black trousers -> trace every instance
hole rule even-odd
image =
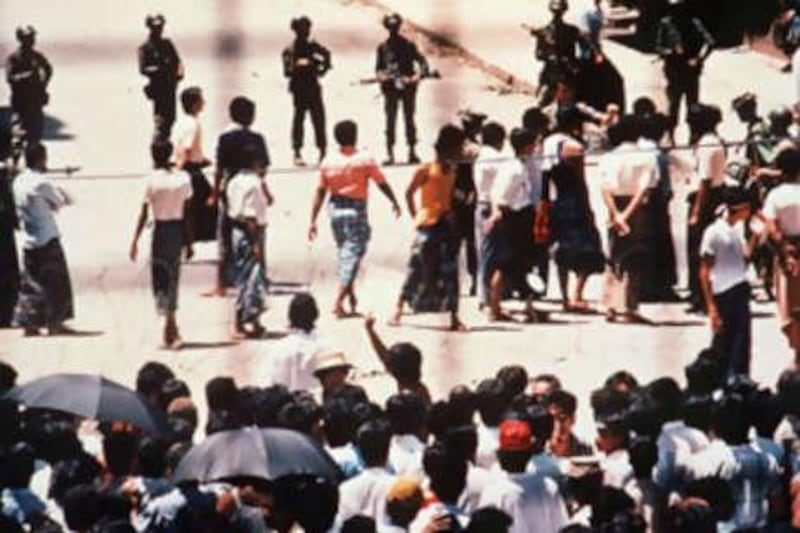
[[[477,256],[475,240],[474,206],[461,205],[454,208],[454,213],[456,220],[457,227],[456,246],[459,250],[463,241],[465,248],[467,267],[470,276],[474,279],[477,274]]]
[[[293,99],[294,111],[291,134],[293,150],[298,151],[302,148],[304,139],[304,123],[306,112],[310,114],[315,135],[316,145],[320,151],[324,151],[327,145],[326,134],[326,124],[325,111],[320,88],[310,90],[293,92]]]
[[[737,374],[749,375],[751,354],[751,319],[750,306],[751,288],[747,282],[743,282],[721,293],[713,296],[722,321],[722,330],[713,337],[712,345],[723,359],[728,375]]]
[[[21,136],[19,140],[23,140],[26,146],[39,143],[42,139],[44,124],[43,104],[39,101],[15,101],[12,98],[12,108],[13,112],[12,123]]]
[[[669,208],[670,198],[659,192],[654,192],[645,208],[650,211],[650,222],[653,228],[653,236],[655,240],[653,266],[647,285],[645,296],[656,297],[670,291],[677,281],[677,272],[675,246],[673,241]]]
[[[384,89],[384,110],[386,117],[386,140],[387,148],[394,148],[396,137],[396,123],[399,105],[402,104],[405,126],[406,140],[409,147],[415,146],[417,141],[417,132],[414,118],[416,105],[416,96],[417,90],[416,86],[410,86],[400,90],[392,88]]]
[[[692,104],[698,103],[699,97],[699,89],[700,69],[694,67],[690,67],[684,63],[668,65],[665,69],[665,73],[667,81],[667,86],[666,91],[668,102],[668,109],[669,125],[670,131],[674,130],[677,125],[681,100],[685,95],[687,111]]]
[[[153,105],[154,131],[154,140],[167,141],[171,138],[171,131],[176,119],[176,87],[154,89],[151,93]]]

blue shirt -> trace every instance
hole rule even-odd
[[[23,236],[23,248],[28,250],[42,247],[52,240],[61,237],[53,215],[58,209],[68,204],[69,200],[65,193],[52,184],[40,171],[27,170],[18,176],[13,182],[13,194],[18,216],[22,224]]]

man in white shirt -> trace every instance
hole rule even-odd
[[[567,515],[565,505],[555,481],[542,475],[524,473],[532,454],[532,434],[530,426],[527,422],[516,420],[504,420],[500,426],[500,444],[498,452],[498,460],[503,470],[485,489],[480,502],[480,507],[493,506],[507,513],[513,519],[510,533],[526,533],[533,530],[543,533],[556,533],[567,524]]]
[[[728,375],[741,374],[749,375],[751,352],[750,286],[747,280],[747,261],[751,256],[757,234],[747,243],[744,225],[751,215],[751,208],[747,194],[741,189],[727,188],[723,194],[723,201],[727,208],[725,214],[720,216],[705,230],[700,248],[701,262],[699,275],[711,327],[714,334],[713,345],[725,362]]]
[[[478,445],[476,455],[476,465],[490,470],[497,462],[497,451],[499,443],[499,431],[498,427],[508,406],[505,390],[502,384],[499,380],[491,378],[481,382],[476,389],[477,403],[477,409],[480,416],[480,422],[477,429],[478,435]]]
[[[342,523],[351,517],[360,514],[373,518],[376,523],[388,523],[388,517],[386,513],[387,496],[398,478],[387,470],[387,463],[391,437],[391,430],[388,422],[382,419],[377,419],[365,423],[357,431],[356,442],[357,446],[366,466],[365,470],[354,477],[341,484],[339,488],[339,514],[337,518],[337,523]]]
[[[423,440],[425,433],[424,429],[426,414],[426,409],[421,397],[406,391],[391,396],[386,403],[386,414],[391,425],[393,435],[390,446],[389,457],[389,465],[394,473],[401,476],[409,476],[419,478],[423,478],[422,457],[425,447]]]
[[[294,295],[289,305],[288,316],[289,322],[292,332],[273,346],[265,351],[265,384],[283,384],[291,391],[306,391],[316,388],[319,384],[313,373],[314,355],[323,347],[315,330],[315,323],[319,316],[317,305],[312,295],[305,293]]]

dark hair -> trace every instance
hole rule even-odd
[[[191,397],[191,393],[189,388],[185,381],[174,378],[171,378],[166,381],[162,385],[159,397],[160,408],[164,411],[166,411],[172,401],[181,397]]]
[[[525,472],[528,464],[533,453],[532,447],[530,450],[522,451],[512,451],[499,449],[496,451],[498,462],[503,470],[510,473],[521,473]]]
[[[647,522],[640,513],[633,509],[625,509],[613,515],[610,519],[596,528],[597,533],[645,533],[647,530]]]
[[[655,114],[642,117],[640,121],[641,135],[645,138],[655,141],[659,141],[667,130],[669,121],[668,117],[662,113],[655,113]]]
[[[623,490],[610,487],[602,487],[591,507],[591,525],[596,527],[612,521],[615,516],[620,513],[633,510],[635,506],[634,501]]]
[[[300,525],[303,530],[312,533],[326,533],[333,524],[338,506],[339,495],[337,486],[326,480],[312,476],[292,476],[278,481],[273,486],[275,506],[281,513],[285,513]],[[308,504],[313,501],[313,505]]]
[[[522,126],[536,136],[540,135],[547,131],[549,124],[549,119],[539,107],[531,107],[525,111],[522,117]]]
[[[180,98],[182,109],[187,113],[191,113],[197,103],[202,100],[202,91],[198,86],[193,86],[184,89],[180,94]]]
[[[210,410],[208,416],[205,428],[205,432],[206,436],[219,432],[236,429],[243,427],[244,424],[241,423],[234,412],[227,410]]]
[[[632,391],[638,390],[639,386],[638,380],[629,372],[625,370],[620,370],[610,375],[606,380],[604,386],[610,389],[614,389],[622,385],[623,385]]]
[[[299,293],[294,296],[289,304],[288,315],[290,326],[304,331],[309,332],[313,330],[315,323],[319,316],[319,311],[314,297],[308,293]]]
[[[733,496],[730,484],[725,480],[719,477],[706,477],[690,482],[683,492],[686,497],[693,497],[705,500],[709,504],[715,515],[716,521],[726,521],[733,517],[736,506]]]
[[[232,121],[243,126],[248,126],[252,124],[255,116],[255,103],[251,100],[243,96],[237,96],[230,101],[229,108],[229,115]]]
[[[713,509],[708,505],[704,505],[702,501],[698,501],[691,503],[674,505],[670,507],[667,516],[667,526],[669,530],[684,533],[715,533],[718,531],[717,522]]]
[[[455,503],[466,487],[468,467],[466,459],[442,443],[436,443],[425,448],[422,459],[424,470],[430,481],[430,489],[435,493],[439,500],[445,503]]]
[[[28,168],[32,168],[42,162],[47,157],[47,151],[44,145],[40,143],[35,143],[28,145],[25,149],[25,163]]]
[[[571,393],[562,389],[554,391],[548,395],[545,401],[548,407],[553,406],[558,407],[566,416],[574,417],[577,409],[577,398]]]
[[[717,106],[698,103],[690,105],[687,112],[687,122],[692,130],[697,136],[714,131],[716,127],[722,120],[722,112]]]
[[[454,409],[452,405],[446,401],[441,400],[432,404],[428,411],[427,422],[427,428],[436,439],[440,440],[445,439],[446,432],[457,425],[455,421]]]
[[[721,384],[723,377],[723,369],[720,363],[720,357],[717,352],[711,349],[703,349],[694,361],[685,367],[684,371],[687,381],[687,387],[689,392],[693,394],[705,394],[710,393],[716,389]]]
[[[450,428],[446,431],[442,441],[448,449],[452,450],[464,459],[465,461],[472,462],[475,458],[478,446],[478,435],[476,426],[472,424],[462,425]]]
[[[136,462],[138,474],[146,478],[160,478],[165,476],[167,465],[166,458],[167,448],[166,444],[163,440],[145,436],[139,443],[138,452],[138,458]]]
[[[632,467],[634,474],[637,479],[650,479],[652,476],[652,470],[658,460],[658,448],[655,438],[648,436],[638,435],[631,439],[628,445],[629,461]]]
[[[67,491],[71,488],[78,485],[91,484],[95,481],[100,474],[102,470],[100,465],[94,457],[84,452],[80,452],[82,453],[74,458],[61,461],[52,465],[52,471],[50,485],[47,496],[57,502],[59,506],[64,507],[64,498]]]
[[[623,415],[631,404],[631,395],[606,387],[592,391],[590,398],[590,402],[595,419],[602,419],[614,415]]]
[[[683,407],[682,396],[680,388],[674,379],[668,377],[664,377],[655,380],[647,385],[647,394],[653,401],[655,405],[660,423],[672,421],[680,419]]]
[[[418,347],[411,343],[407,342],[400,342],[392,345],[389,349],[387,366],[390,372],[395,379],[402,383],[418,383],[421,378],[422,355]]]
[[[92,527],[99,518],[99,505],[100,495],[98,490],[91,485],[87,484],[80,484],[72,487],[66,491],[62,499],[61,506],[63,511],[65,523],[70,530],[79,531],[85,531]]]
[[[191,442],[195,431],[196,431],[197,425],[182,417],[171,416],[167,418],[167,424],[169,428],[169,436],[168,440],[170,444],[182,442]],[[213,414],[216,411],[212,411],[209,415],[207,424],[211,424],[215,420]]]
[[[711,427],[715,434],[730,445],[738,445],[748,443],[748,434],[750,425],[747,408],[744,398],[738,394],[727,394],[714,404],[710,421]]]
[[[356,515],[349,518],[342,523],[341,533],[376,533],[376,524],[374,518],[364,515]]]
[[[772,439],[775,432],[783,417],[783,410],[778,397],[766,389],[761,389],[751,395],[748,403],[749,415],[749,420],[754,427],[758,436],[769,439]]]
[[[476,408],[477,398],[476,394],[466,385],[457,385],[450,390],[448,398],[451,408],[451,413],[456,423],[460,425],[472,424]]]
[[[657,108],[655,102],[651,98],[642,96],[638,98],[634,101],[632,106],[633,114],[639,116],[646,116],[655,114],[657,112]]]
[[[356,436],[356,445],[367,467],[379,467],[384,466],[387,461],[391,439],[391,428],[389,422],[383,418],[379,418],[365,423],[358,428]]]
[[[425,405],[419,396],[407,392],[393,395],[389,397],[386,403],[386,414],[391,426],[393,434],[397,435],[414,434],[419,435],[425,426],[426,410]]]
[[[558,377],[553,374],[543,373],[535,376],[529,381],[534,382],[544,382],[548,384],[553,390],[559,390],[563,387]]]
[[[709,431],[714,406],[714,402],[711,394],[691,394],[683,401],[683,417],[687,426],[695,428],[705,432]]]
[[[304,397],[290,402],[284,405],[277,414],[277,426],[290,429],[311,435],[314,428],[322,418],[323,413],[322,409],[312,397]]]
[[[452,124],[447,124],[440,129],[435,143],[434,144],[434,148],[436,153],[437,159],[441,159],[458,149],[462,146],[465,140],[465,135],[462,129]]]
[[[495,507],[484,507],[474,511],[470,516],[470,521],[466,529],[466,533],[484,533],[488,532],[495,533],[507,533],[513,522],[513,518],[505,512]]]
[[[136,381],[136,391],[152,401],[156,401],[161,392],[162,387],[167,380],[175,377],[172,371],[165,365],[161,363],[151,361],[144,364],[138,371]]]
[[[776,158],[775,164],[785,176],[791,179],[795,178],[800,172],[800,149],[793,148],[782,151]]]
[[[355,417],[352,411],[352,405],[348,402],[342,399],[336,399],[326,402],[323,408],[323,428],[327,442],[330,447],[338,447],[343,446],[353,441],[355,436]]]
[[[502,417],[508,406],[508,401],[505,388],[502,382],[497,379],[490,378],[482,381],[478,386],[476,390],[478,412],[485,426],[494,427],[500,424]]]
[[[510,143],[514,151],[517,156],[521,155],[523,150],[535,142],[536,138],[532,132],[524,128],[513,128],[509,136],[510,140]]]
[[[533,448],[535,453],[542,452],[553,431],[554,423],[554,418],[544,406],[537,404],[531,404],[526,409],[526,417],[531,427],[533,438]]]
[[[354,146],[357,141],[358,128],[356,123],[351,120],[345,120],[337,123],[334,127],[334,138],[340,146]]]
[[[481,137],[483,144],[489,145],[496,148],[500,148],[505,140],[506,136],[506,130],[502,125],[493,121],[485,124],[481,130]]]
[[[364,401],[360,399],[355,399],[344,396],[340,397],[337,396],[329,401],[340,399],[353,406],[352,408],[352,412],[354,419],[354,426],[356,430],[366,422],[377,419],[384,419],[385,417],[383,410],[379,405],[368,401]]]
[[[617,122],[609,127],[607,133],[610,145],[614,147],[626,142],[636,142],[640,136],[641,128],[639,119],[632,115],[622,115]]]
[[[106,466],[109,472],[116,477],[128,475],[132,474],[133,468],[137,457],[139,444],[138,439],[133,433],[125,431],[114,431],[104,436],[102,445],[104,457],[106,462]]]
[[[524,367],[520,365],[507,365],[499,369],[495,377],[503,385],[507,397],[509,401],[519,395],[524,393],[528,383],[528,374]]]
[[[293,402],[293,397],[290,391],[283,384],[278,384],[262,389],[254,394],[255,407],[254,416],[254,423],[260,427],[273,427],[278,425],[278,416],[282,408],[287,404]]]
[[[23,488],[27,488],[34,472],[34,450],[27,442],[18,442],[9,448],[6,453],[2,456],[2,469],[0,469],[0,481],[2,481],[2,486],[14,489]]]
[[[170,168],[170,159],[173,153],[173,144],[168,140],[155,140],[150,146],[150,152],[154,167],[158,169]]]
[[[17,375],[18,375],[14,367],[4,361],[0,361],[0,395],[15,386]]]
[[[556,117],[556,131],[564,133],[570,133],[582,127],[584,120],[583,116],[579,109],[573,104],[568,104],[559,108]]]
[[[290,23],[290,29],[296,32],[302,27],[310,28],[312,26],[312,22],[308,16],[303,15],[299,17],[292,19]]]
[[[218,376],[211,379],[205,385],[206,402],[209,410],[221,410],[219,409],[231,410],[235,407],[237,399],[237,388],[233,378],[229,377]]]

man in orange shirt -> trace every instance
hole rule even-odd
[[[339,152],[327,157],[320,166],[320,179],[313,201],[310,226],[308,232],[309,240],[315,240],[317,233],[316,220],[327,193],[330,192],[329,208],[332,229],[339,253],[338,275],[339,283],[333,309],[334,316],[341,318],[347,315],[342,304],[348,296],[351,313],[355,315],[357,304],[354,288],[354,282],[371,233],[367,215],[368,181],[373,180],[391,203],[394,216],[399,218],[401,211],[394,194],[380,169],[369,154],[356,150],[357,126],[354,121],[346,120],[335,125],[334,136],[340,147]]]

